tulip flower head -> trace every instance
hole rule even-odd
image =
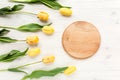
[[[39,40],[38,36],[28,36],[26,40],[26,42],[30,45],[37,45],[39,41]]]
[[[69,66],[64,72],[64,74],[69,75],[76,71],[76,66]]]
[[[45,56],[47,57],[43,57],[42,62],[46,64],[49,63],[51,63],[55,61],[55,57],[53,56]]]
[[[66,16],[71,16],[72,14],[72,10],[68,8],[60,8],[59,11],[61,15]]]
[[[39,55],[40,53],[40,48],[35,48],[28,50],[28,56],[33,57],[35,57]]]
[[[48,21],[49,17],[49,14],[46,12],[42,12],[44,11],[40,12],[37,14],[37,16],[39,19],[40,20],[45,22]]]
[[[49,35],[54,33],[54,28],[51,26],[45,26],[42,28],[42,32]]]

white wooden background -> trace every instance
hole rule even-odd
[[[52,22],[55,29],[55,34],[51,36],[46,35],[41,32],[33,33],[25,33],[17,31],[11,30],[11,31],[7,36],[18,39],[24,39],[27,37],[25,36],[34,35],[34,34],[40,36],[40,41],[38,47],[42,48],[41,49],[41,55],[35,58],[30,58],[27,56],[21,58],[14,61],[10,63],[0,63],[0,69],[2,69],[10,67],[14,67],[19,65],[36,61],[40,60],[43,56],[50,55],[54,55],[56,56],[56,60],[54,64],[46,65],[42,64],[42,63],[27,67],[26,71],[30,72],[36,69],[50,69],[61,66],[76,65],[77,67],[77,71],[73,74],[69,76],[63,75],[65,74],[60,74],[54,77],[44,77],[37,80],[120,80],[120,0],[57,0],[61,3],[65,5],[71,6],[73,11],[73,15],[69,18],[61,16],[58,11],[53,10],[48,8],[43,5],[35,5],[37,4],[32,5],[26,4],[25,9],[24,7],[23,11],[28,11],[32,12],[37,13],[40,11],[45,11],[49,13],[50,15],[50,21],[48,22]],[[96,54],[92,57],[88,59],[84,60],[77,60],[72,58],[68,55],[66,53],[63,49],[62,47],[61,40],[62,34],[64,30],[67,26],[73,22],[78,20],[87,21],[92,23],[97,27],[100,32],[101,36],[102,39],[100,48]],[[43,24],[33,15],[19,14],[15,14],[13,15],[9,15],[8,17],[4,18],[5,17],[0,17],[0,25],[13,26],[17,26],[33,22]],[[0,43],[0,54],[3,54],[13,49],[24,50],[24,49],[29,46],[24,42],[17,42],[19,43],[3,44]],[[19,80],[25,75],[21,73],[4,72],[0,72],[0,80]],[[17,3],[11,3],[7,1],[9,0],[0,0],[0,8],[6,6],[15,4]]]

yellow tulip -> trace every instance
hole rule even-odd
[[[66,16],[71,16],[72,14],[72,10],[68,8],[60,8],[60,10],[59,11],[61,15]]]
[[[76,71],[76,66],[69,66],[64,72],[64,74],[69,75]]]
[[[40,53],[40,48],[35,48],[28,50],[28,56],[33,57],[35,57],[39,55]]]
[[[43,57],[42,62],[45,63],[45,64],[54,62],[55,58],[54,56],[45,56],[47,57]]]
[[[41,21],[48,21],[49,17],[49,14],[46,12],[39,12],[37,16]]]
[[[53,34],[54,32],[54,28],[51,26],[45,26],[42,28],[42,32],[44,32],[46,34]]]
[[[37,45],[39,41],[39,37],[37,36],[28,36],[26,40],[26,42],[30,45]]]

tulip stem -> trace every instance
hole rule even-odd
[[[16,28],[4,26],[0,26],[0,28],[3,28],[12,29],[16,30]]]
[[[43,61],[38,61],[36,62],[30,63],[23,65],[16,67],[15,68],[15,69],[22,68],[28,66],[35,64],[42,62]],[[1,69],[0,72],[9,70],[7,69]],[[13,68],[8,68],[11,69]]]
[[[7,69],[3,69],[1,70],[0,71],[1,72],[9,70]]]
[[[27,14],[38,15],[35,13],[23,11],[17,11],[15,12],[11,12],[11,14],[16,13],[14,14],[18,13],[22,13]]]
[[[49,26],[53,24],[51,23],[50,23],[46,25],[43,25],[43,28],[45,26]]]
[[[25,41],[27,40],[18,40],[16,41],[21,42]]]
[[[39,61],[31,63],[30,63],[23,65],[16,67],[17,68],[22,68],[28,66],[35,64],[42,62],[43,61]]]

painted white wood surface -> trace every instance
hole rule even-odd
[[[27,37],[25,36],[34,35],[34,34],[40,36],[40,41],[38,47],[42,48],[41,49],[41,55],[35,58],[30,58],[27,56],[21,58],[14,61],[15,62],[7,63],[0,63],[0,69],[2,69],[19,65],[32,62],[39,60],[44,56],[49,55],[54,55],[56,56],[56,60],[54,64],[46,65],[42,64],[42,63],[27,67],[25,70],[29,72],[36,69],[50,69],[61,66],[74,65],[78,66],[77,67],[77,71],[73,74],[69,76],[63,75],[65,74],[60,74],[54,77],[44,77],[37,80],[120,80],[120,0],[59,0],[59,2],[65,5],[72,6],[73,14],[71,17],[67,18],[60,15],[59,12],[48,8],[43,5],[32,5],[26,4],[24,11],[28,11],[32,12],[37,13],[40,11],[45,11],[49,13],[50,15],[50,21],[48,22],[52,22],[55,29],[55,34],[51,36],[47,36],[41,32],[33,33],[25,33],[17,31],[11,30],[11,31],[7,36],[18,39],[24,39]],[[92,23],[97,27],[100,32],[102,41],[101,40],[101,44],[100,48],[96,54],[92,57],[88,59],[84,60],[77,60],[72,58],[68,55],[66,53],[63,49],[62,47],[61,40],[62,34],[64,30],[67,26],[73,22],[78,20],[87,21]],[[13,26],[18,26],[24,24],[30,23],[32,22],[39,23],[43,24],[33,15],[19,14],[15,14],[9,16],[5,18],[4,17],[0,17],[0,25]],[[0,44],[0,54],[3,54],[13,49],[24,50],[24,49],[29,46],[24,42],[17,43],[5,44]],[[0,80],[19,80],[25,75],[21,73],[2,72],[0,72]],[[7,1],[9,0],[0,0],[0,7],[16,4],[17,3],[11,3]]]

